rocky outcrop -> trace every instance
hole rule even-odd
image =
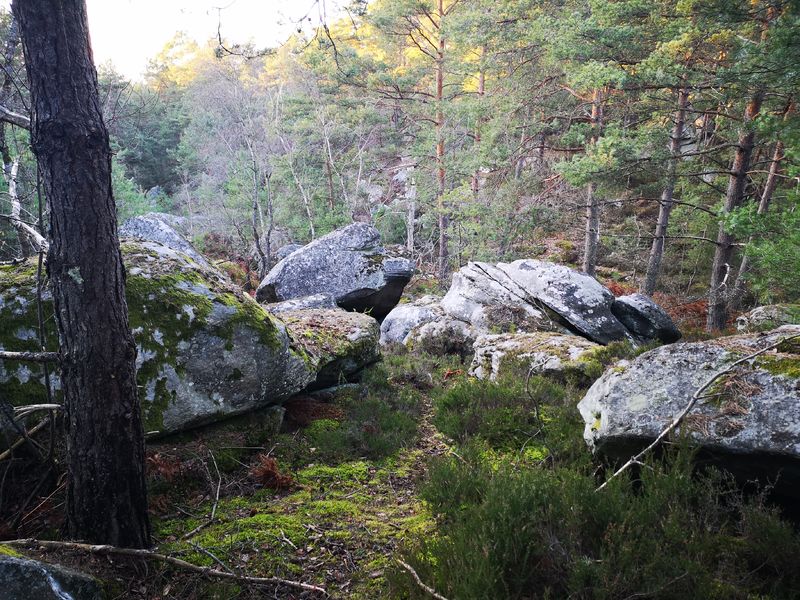
[[[538,333],[502,334],[480,335],[474,343],[474,356],[468,373],[480,379],[494,380],[507,376],[512,376],[529,371],[533,374],[564,378],[570,375],[582,380],[596,373],[601,367],[599,362],[591,360],[592,353],[602,347],[581,337],[548,332]]]
[[[259,302],[272,303],[322,293],[331,294],[340,308],[365,312],[379,320],[386,316],[398,302],[404,288],[414,272],[414,264],[408,259],[389,256],[381,244],[380,235],[373,226],[363,223],[355,223],[324,236],[293,252],[277,264],[259,285],[256,296]]]
[[[529,302],[540,304],[556,314],[568,328],[592,341],[604,344],[629,338],[630,334],[611,312],[611,307],[614,301],[613,294],[592,277],[565,266],[543,261],[527,259],[515,261],[509,264],[498,263],[498,268],[517,286],[523,290]]]
[[[365,366],[373,363],[380,358],[379,327],[376,321],[367,315],[334,308],[332,309],[307,309],[281,313],[281,318],[285,323],[294,347],[302,351],[310,368],[316,374],[315,381],[306,389],[320,389],[349,381]]]
[[[658,340],[664,343],[672,343],[678,341],[681,337],[681,333],[664,310],[648,297],[642,294],[633,294],[616,298],[611,307],[611,311],[618,320],[639,340],[645,341]]]
[[[704,456],[744,479],[757,477],[762,481],[777,481],[780,491],[800,497],[800,340],[796,339],[756,358],[752,364],[743,364],[721,377],[684,420],[679,430],[701,446]],[[686,405],[696,390],[715,374],[739,359],[791,335],[800,334],[800,326],[784,326],[769,333],[732,336],[701,342],[663,346],[643,354],[629,363],[620,363],[606,371],[588,391],[578,406],[585,423],[584,438],[595,452],[617,459],[627,459],[658,435],[663,429]]]
[[[440,298],[433,296],[427,295],[412,302],[399,305],[386,316],[381,324],[381,330],[380,344],[405,343],[409,334],[413,329],[435,320],[445,314],[439,304]]]
[[[146,432],[170,433],[265,406],[278,404],[335,371],[348,374],[374,360],[374,349],[366,352],[364,338],[369,336],[377,346],[377,324],[369,317],[336,311],[336,317],[322,321],[314,331],[304,332],[293,324],[291,338],[284,323],[234,286],[215,269],[205,267],[183,254],[155,242],[123,242],[123,257],[127,272],[127,295],[131,326],[137,345],[138,382]],[[38,349],[35,295],[35,264],[30,262],[14,267],[0,267],[0,348],[15,351]],[[0,360],[0,396],[18,405],[45,402],[47,398],[41,366]],[[313,354],[296,342],[305,335],[322,336],[326,327],[338,343],[331,356]],[[358,317],[373,325],[359,325],[367,334],[357,335],[336,320],[353,324]],[[53,319],[48,318],[47,347],[57,348]],[[45,295],[47,314],[53,314],[50,293]],[[337,371],[334,361],[347,364]]]
[[[462,360],[471,355],[476,335],[474,330],[469,324],[451,317],[444,315],[412,329],[404,341],[405,345],[414,350],[437,356],[452,354],[461,356]]]
[[[615,299],[612,293],[592,277],[561,265],[530,259],[493,265],[481,262],[471,262],[454,274],[450,289],[438,304],[428,301],[399,306],[385,318],[381,339],[384,344],[401,342],[416,347],[448,348],[462,356],[470,352],[465,346],[482,335],[507,333],[511,334],[547,332],[579,336],[593,342],[605,345],[614,341],[648,342],[657,339],[667,343],[680,338],[680,333],[665,312],[648,298],[636,295]],[[426,343],[425,338],[434,334],[439,339]],[[453,334],[450,344],[442,338],[449,333]]]
[[[800,304],[777,304],[758,307],[745,314],[739,316],[736,320],[737,329],[742,332],[753,332],[769,330],[783,325],[792,324],[800,324]]]
[[[0,582],[2,582],[2,599],[10,600],[103,600],[105,596],[100,582],[87,575],[61,566],[9,555],[0,552]]]
[[[150,213],[129,219],[120,227],[119,234],[121,238],[128,238],[159,243],[185,255],[191,258],[204,267],[210,267],[208,261],[172,226],[167,221],[165,213]],[[175,217],[176,221],[181,217]]]

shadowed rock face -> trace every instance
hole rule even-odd
[[[398,302],[405,286],[413,274],[415,265],[408,259],[388,256],[381,243],[378,231],[368,224],[355,223],[324,236],[288,255],[273,268],[261,283],[255,296],[259,302],[274,303],[317,294],[328,294],[334,297],[337,304],[343,308],[367,313],[379,320],[383,319]]]
[[[671,319],[664,310],[649,298],[641,294],[634,294],[617,298],[611,306],[611,311],[624,326],[639,339],[644,341],[657,339],[664,343],[672,343],[677,341],[681,338],[681,334]]]
[[[764,483],[777,480],[776,492],[800,499],[800,345],[794,340],[756,358],[751,366],[745,363],[719,379],[710,389],[710,396],[698,402],[681,426],[681,431],[699,444],[703,452],[703,458],[722,466],[742,479],[757,477]],[[660,347],[641,355],[629,363],[622,362],[608,370],[588,391],[578,406],[585,423],[584,437],[593,451],[615,459],[626,460],[654,439],[672,419],[682,411],[698,388],[715,374],[737,360],[786,337],[800,333],[800,326],[784,326],[766,334],[732,336],[703,342],[678,344]]]
[[[0,594],[4,600],[102,600],[105,596],[100,583],[90,576],[60,566],[22,558],[0,555],[0,580],[2,587]]]

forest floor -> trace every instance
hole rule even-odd
[[[340,392],[297,397],[287,404],[282,427],[276,432],[274,412],[254,413],[199,430],[147,444],[147,463],[154,550],[196,564],[251,577],[277,577],[321,586],[334,598],[375,598],[387,596],[391,571],[397,572],[396,554],[405,542],[433,533],[435,521],[416,491],[431,457],[448,452],[449,445],[431,423],[432,408],[429,391],[465,378],[463,366],[445,358],[413,363],[407,356],[391,355],[368,369],[360,385],[345,386]],[[322,595],[279,586],[260,586],[210,578],[156,562],[113,556],[93,556],[79,551],[61,550],[24,554],[76,568],[108,582],[109,597],[153,600],[209,598],[314,598]],[[58,538],[63,488],[27,519],[21,537]]]

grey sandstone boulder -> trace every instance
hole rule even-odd
[[[637,339],[645,341],[658,340],[667,344],[678,341],[681,337],[681,333],[667,313],[648,297],[642,294],[634,294],[616,298],[611,307],[611,311],[617,318]]]
[[[170,433],[258,408],[281,403],[313,382],[316,375],[302,355],[291,347],[285,326],[251,298],[235,287],[215,269],[204,267],[184,254],[158,243],[125,241],[121,244],[127,273],[127,297],[131,326],[137,346],[137,375],[146,433]],[[36,350],[35,264],[27,263],[0,273],[0,348],[8,350]],[[0,394],[16,405],[46,401],[43,373],[38,365],[0,361]],[[48,347],[57,348],[53,319],[48,318]],[[46,296],[46,314],[52,315],[52,297]],[[58,379],[53,377],[56,390],[59,385]]]
[[[256,297],[259,302],[272,303],[326,292],[333,296],[339,306],[345,309],[366,312],[379,320],[383,319],[398,302],[404,288],[414,272],[414,263],[406,258],[389,256],[381,244],[380,235],[373,226],[363,223],[355,223],[330,233],[293,252],[275,265],[258,287]]]
[[[20,557],[11,556],[0,553],[0,596],[5,600],[104,600],[105,596],[99,581],[85,574],[60,566]]]
[[[440,298],[428,295],[412,302],[397,305],[384,319],[380,328],[380,343],[384,345],[395,343],[405,343],[410,332],[415,328],[435,320],[445,314],[439,304]]]
[[[737,317],[736,322],[737,329],[742,332],[754,332],[767,330],[788,324],[800,324],[800,304],[776,304],[758,307],[743,315]]]
[[[549,314],[545,306],[539,303],[502,270],[502,263],[495,266],[488,263],[472,262],[453,274],[451,286],[441,302],[441,306],[450,317],[470,324],[477,332],[538,331],[565,331],[553,315]]]
[[[474,356],[468,373],[480,379],[495,380],[504,376],[512,376],[519,373],[519,369],[541,375],[561,377],[571,374],[583,379],[600,364],[590,360],[593,352],[602,347],[578,336],[547,332],[537,333],[501,334],[480,335],[473,344]]]
[[[744,364],[719,379],[709,390],[710,395],[699,402],[680,426],[680,432],[699,444],[704,458],[727,469],[743,480],[755,479],[776,484],[776,493],[800,499],[800,343],[796,338],[756,358],[752,365]],[[681,412],[697,389],[715,374],[739,359],[789,336],[800,333],[800,326],[783,326],[769,333],[732,336],[703,342],[675,344],[657,348],[641,355],[629,363],[621,363],[607,370],[588,391],[578,406],[585,423],[584,436],[588,445],[597,453],[624,461],[655,438],[673,418]]]
[[[539,260],[527,259],[515,261],[509,264],[499,263],[498,267],[515,285],[524,290],[525,297],[529,302],[541,305],[558,315],[569,328],[588,339],[604,345],[614,341],[618,341],[630,338],[630,334],[610,310],[614,300],[613,294],[592,277],[565,266]]]
[[[320,389],[344,383],[350,380],[366,366],[377,361],[380,356],[379,335],[380,335],[378,323],[367,315],[335,308],[329,309],[307,309],[281,313],[281,318],[285,323],[294,347],[303,352],[304,357],[311,370],[316,374],[315,381],[306,389]]]
[[[438,356],[453,354],[458,355],[465,359],[472,354],[472,350],[476,335],[474,328],[463,321],[444,315],[412,329],[406,337],[404,343],[410,349]]]
[[[119,234],[121,238],[129,238],[159,243],[188,256],[204,267],[210,267],[208,261],[174,228],[166,221],[164,213],[150,213],[129,219],[120,227]]]

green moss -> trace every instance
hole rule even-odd
[[[12,548],[6,545],[0,544],[0,555],[18,558],[22,557],[22,555]]]
[[[756,361],[756,365],[766,370],[775,375],[779,375],[794,379],[800,379],[800,357],[796,356],[786,355],[773,356],[761,355]]]

